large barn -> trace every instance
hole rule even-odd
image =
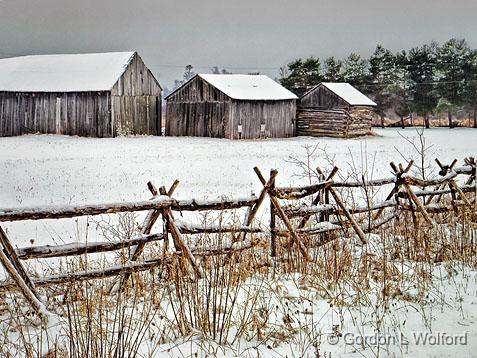
[[[354,137],[372,134],[372,121],[375,115],[374,107],[377,105],[372,100],[348,83],[321,83],[307,92],[300,98],[297,119],[297,135],[303,135],[322,136],[341,137],[345,138]]]
[[[111,137],[130,134],[161,135],[161,103],[162,89],[157,80],[136,52],[115,52],[109,53],[25,56],[0,59],[0,136],[13,136],[31,133],[45,133],[100,137]]]
[[[194,136],[236,139],[278,138],[295,136],[296,101],[298,97],[265,75],[214,74],[198,74],[166,97],[166,136]]]

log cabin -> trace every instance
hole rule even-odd
[[[121,135],[161,135],[161,112],[162,88],[152,73],[146,66],[137,52],[112,52],[108,53],[53,55],[34,55],[0,59],[0,136],[14,136],[32,133],[42,133],[72,135],[95,137],[113,137]]]
[[[344,138],[349,138],[361,136],[372,135],[372,121],[376,114],[374,109],[376,103],[348,83],[321,83],[316,86],[307,92],[300,98],[297,113],[297,135],[326,136]]]
[[[296,96],[269,77],[262,75],[219,74],[198,74],[166,97],[166,117],[165,132],[167,136],[191,136],[239,139],[275,138],[291,137],[295,135]]]

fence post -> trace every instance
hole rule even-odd
[[[26,271],[23,267],[4,230],[0,226],[0,242],[1,246],[0,251],[0,262],[19,288],[25,298],[30,304],[35,311],[41,318],[45,318],[47,312],[46,308],[36,292],[34,284],[30,279]]]
[[[141,228],[141,234],[145,235],[149,235],[155,223],[163,211],[160,209],[151,209],[148,213],[144,222]],[[109,289],[110,294],[118,288],[123,290],[128,280],[131,276],[131,272],[126,272],[122,277],[118,285],[114,283]],[[141,243],[136,246],[133,251],[130,255],[129,261],[137,261],[137,260],[144,250],[145,246],[145,243]],[[147,185],[152,195],[152,200],[158,197],[159,193],[158,191],[152,182],[148,182]],[[176,180],[172,185],[168,193],[170,197],[178,186],[180,181]],[[165,241],[167,241],[167,237],[164,237]]]
[[[187,258],[191,264],[198,277],[201,278],[203,277],[203,273],[200,266],[198,264],[190,249],[186,244],[183,239],[180,231],[175,224],[172,212],[170,208],[167,208],[162,210],[161,214],[169,229],[173,238],[174,245],[176,250],[181,252],[181,254]],[[161,195],[168,195],[168,193],[163,185],[159,190]]]
[[[276,218],[275,209],[273,204],[271,200],[270,201],[270,216],[271,214],[270,221],[271,245],[271,258],[275,258],[277,254],[276,249],[276,241],[277,237],[276,230]],[[271,182],[270,189],[273,191],[275,188],[275,182],[274,180],[272,184]],[[270,177],[272,177],[273,173],[273,169],[270,172]]]
[[[279,202],[277,198],[275,197],[274,193],[270,191],[270,188],[265,181],[265,180],[257,166],[254,169],[265,190],[269,195],[271,201],[277,213],[277,214],[284,223],[292,238],[298,246],[302,254],[307,261],[313,261],[307,250],[305,246],[295,231],[289,219],[281,207]],[[272,175],[275,176],[279,173],[275,170],[272,170]]]

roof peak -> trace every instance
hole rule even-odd
[[[349,83],[347,82],[322,82],[314,87],[309,91],[303,95],[303,97],[310,93],[318,87],[322,85],[342,99],[351,105],[360,106],[376,106],[376,103]]]
[[[266,101],[289,100],[297,99],[298,97],[278,83],[269,77],[265,75],[235,74],[198,74],[167,96],[166,99],[170,97],[180,89],[189,84],[194,78],[198,77],[211,85],[230,98],[237,100],[262,100]]]

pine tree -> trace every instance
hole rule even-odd
[[[343,80],[349,83],[364,92],[368,92],[365,87],[365,83],[368,77],[367,67],[366,60],[362,59],[360,55],[352,53],[343,61]]]
[[[193,77],[195,76],[195,74],[193,70],[193,66],[191,65],[187,65],[185,68],[185,70],[183,76],[184,83],[188,81]]]
[[[438,49],[437,44],[433,43],[432,44],[414,48],[409,51],[408,55],[407,72],[409,80],[409,99],[412,104],[412,109],[418,114],[423,116],[425,120],[425,124],[426,128],[430,128],[429,113],[433,111],[437,104],[437,96],[435,86],[435,79],[436,53]]]
[[[466,63],[469,59],[470,51],[466,41],[462,39],[451,39],[438,49],[436,61],[436,67],[438,74],[439,82],[437,86],[437,91],[441,99],[448,105],[446,105],[450,129],[454,127],[452,119],[452,111],[465,103],[464,96],[465,95]]]
[[[375,102],[378,104],[377,109],[381,117],[381,124],[384,128],[384,120],[385,112],[390,108],[392,108],[393,97],[395,93],[395,86],[399,78],[398,72],[396,70],[396,58],[392,52],[380,45],[378,45],[374,53],[370,58],[369,63],[370,74],[372,82],[369,92],[374,96]]]
[[[466,107],[472,112],[473,120],[473,124],[474,128],[477,128],[477,50],[472,50],[469,54],[466,64],[465,72],[466,74],[466,81],[464,87],[464,99]]]
[[[324,62],[324,80],[328,82],[339,82],[343,81],[342,66],[343,65],[342,61],[336,59],[336,58],[332,56],[327,58],[326,58]]]
[[[305,59],[298,59],[292,62],[287,65],[288,69],[280,72],[286,75],[280,79],[280,83],[285,87],[299,96],[303,95],[308,90],[322,81],[323,77],[321,73],[321,64],[320,59],[312,57]]]
[[[388,102],[391,108],[393,108],[400,118],[402,128],[405,128],[405,124],[404,117],[412,113],[412,104],[410,88],[411,88],[411,83],[408,71],[409,60],[406,51],[401,51],[394,56],[395,77],[393,78],[394,82],[386,84],[386,87],[389,92],[389,98]]]

